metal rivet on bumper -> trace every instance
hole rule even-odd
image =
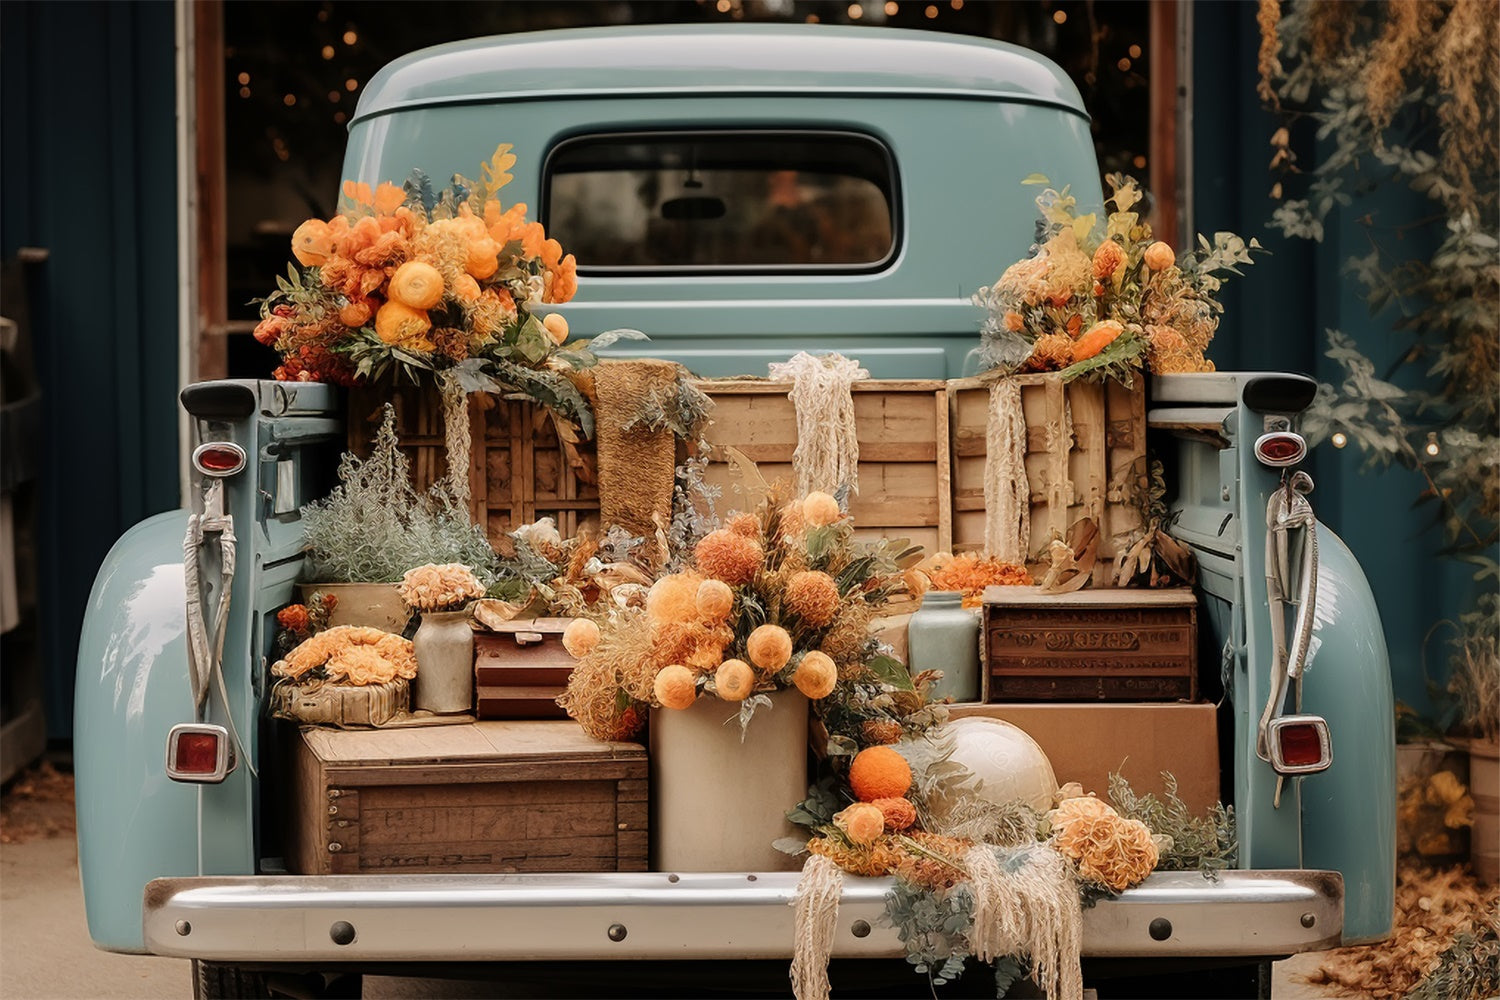
[[[189,921],[183,920],[178,920],[174,926],[177,934],[181,936],[188,936],[191,932],[191,925]]]
[[[1151,938],[1157,941],[1164,941],[1171,937],[1173,929],[1170,921],[1165,918],[1159,917],[1152,920],[1148,927],[1148,932]]]
[[[607,935],[611,941],[618,942],[623,941],[627,935],[627,928],[622,924],[615,923],[608,928]]]
[[[866,921],[861,919],[855,921],[851,927],[852,934],[857,938],[863,938],[868,936],[871,931],[871,925]]]
[[[1300,922],[1303,927],[1309,929],[1315,926],[1316,918],[1314,914],[1310,912],[1303,914],[1300,919]]]
[[[350,944],[355,940],[356,934],[354,926],[346,921],[337,921],[330,926],[330,937],[335,944],[342,946]]]

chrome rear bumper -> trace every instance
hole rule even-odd
[[[798,874],[605,874],[282,876],[163,878],[147,884],[144,905],[145,941],[151,954],[232,962],[474,962],[549,959],[727,959],[790,958],[793,944],[793,898]],[[1094,957],[1271,956],[1337,946],[1342,930],[1343,882],[1339,873],[1318,871],[1231,871],[1211,881],[1196,873],[1157,873],[1140,886],[1084,911],[1085,954]],[[901,957],[902,945],[881,919],[890,879],[845,879],[834,954],[839,957]]]

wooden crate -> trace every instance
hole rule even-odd
[[[1108,587],[1115,556],[1132,531],[1140,527],[1140,515],[1121,490],[1136,461],[1146,455],[1145,390],[1140,378],[1131,390],[1110,379],[1102,384],[1077,381],[1065,384],[1055,374],[1009,376],[1020,384],[1027,431],[1025,466],[1031,492],[1030,556],[1036,559],[1055,534],[1066,539],[1069,525],[1087,515],[1100,527],[1100,543],[1093,584]],[[975,550],[984,547],[986,434],[991,378],[969,378],[947,383],[951,409],[953,538],[956,550]]]
[[[562,635],[572,618],[542,618],[510,621],[489,632],[476,635],[476,672],[477,714],[480,719],[567,718],[566,713],[554,700],[563,693],[576,660],[562,646]]]
[[[598,489],[570,465],[547,411],[541,406],[475,393],[468,398],[472,440],[469,476],[472,518],[484,526],[491,543],[506,551],[505,535],[516,527],[547,516],[554,517],[561,535],[571,538],[586,521],[598,519]],[[430,387],[360,387],[350,391],[349,446],[357,455],[368,455],[382,416],[382,404],[389,400],[396,410],[396,429],[401,448],[410,457],[414,482],[421,490],[448,476],[442,410],[438,392]]]
[[[948,405],[944,382],[926,380],[867,380],[854,383],[852,393],[859,446],[858,493],[850,498],[850,510],[860,535],[907,538],[931,552],[950,549],[953,531],[949,484]],[[724,459],[726,447],[733,447],[757,464],[766,481],[794,483],[792,459],[798,440],[795,409],[787,394],[791,383],[748,380],[705,380],[697,383],[716,403],[707,438],[713,449],[706,479],[724,488],[723,510],[743,508],[745,501],[734,492],[736,481]]]
[[[287,865],[296,874],[644,871],[647,865],[648,774],[646,752],[639,744],[594,742],[574,722],[530,721],[356,731],[289,727],[286,850]]]
[[[1043,594],[1038,587],[989,587],[984,594],[984,655],[988,701],[1158,701],[1191,700],[1196,697],[1196,599],[1191,588],[1084,590],[1069,594]]]

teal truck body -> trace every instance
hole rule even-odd
[[[625,326],[651,335],[632,352],[677,360],[702,376],[755,375],[801,349],[857,357],[874,377],[943,378],[965,374],[981,316],[969,297],[1027,251],[1035,219],[1033,172],[1070,187],[1082,206],[1102,204],[1086,111],[1069,79],[1048,61],[1011,45],[921,32],[754,25],[548,32],[458,43],[402,57],[370,81],[350,126],[344,176],[373,184],[421,169],[440,181],[486,159],[500,140],[519,157],[505,200],[527,202],[566,247],[575,244],[561,179],[568,164],[588,163],[592,141],[623,136],[725,142],[718,166],[747,148],[757,170],[810,135],[841,147],[886,200],[889,229],[864,256],[764,265],[697,259],[681,264],[582,266],[577,299],[562,308],[577,337]],[[220,975],[198,983],[207,995],[236,991],[224,969],[438,965],[531,958],[762,958],[790,955],[790,876],[574,876],[292,877],[282,868],[270,822],[277,794],[263,713],[276,610],[288,603],[303,560],[297,508],[325,492],[344,437],[341,391],[320,384],[241,381],[195,385],[182,394],[199,440],[237,443],[249,462],[211,497],[212,481],[195,473],[192,509],[156,516],[125,533],[98,572],[80,645],[75,733],[80,857],[90,932],[100,948],[191,957]],[[1326,526],[1315,526],[1317,561],[1297,564],[1317,579],[1298,712],[1324,718],[1337,756],[1325,771],[1282,780],[1256,750],[1277,656],[1267,578],[1267,505],[1296,500],[1285,472],[1258,462],[1254,442],[1269,429],[1294,426],[1306,383],[1292,376],[1223,374],[1155,379],[1149,414],[1153,448],[1168,462],[1180,535],[1198,555],[1205,622],[1222,657],[1232,734],[1222,762],[1239,821],[1241,868],[1213,882],[1194,873],[1163,874],[1088,913],[1085,955],[1165,962],[1213,957],[1255,960],[1387,934],[1394,882],[1394,757],[1389,669],[1377,608],[1357,562]],[[212,608],[227,581],[220,683],[195,712],[184,605],[185,569],[195,560]],[[164,743],[173,725],[197,720],[233,731],[238,763],[221,784],[184,784],[166,776]],[[900,956],[893,932],[840,932],[838,956]],[[184,546],[192,517],[232,518],[233,573],[222,573],[220,535]],[[879,914],[881,887],[848,889],[840,925]],[[330,940],[330,920],[360,925],[353,944]],[[623,942],[601,936],[616,921],[633,927]]]

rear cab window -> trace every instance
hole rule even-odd
[[[867,273],[881,270],[895,258],[899,231],[896,168],[888,147],[869,135],[844,131],[808,130],[721,130],[597,134],[567,139],[551,150],[543,170],[543,218],[548,229],[576,255],[581,273],[597,275],[671,273]]]

